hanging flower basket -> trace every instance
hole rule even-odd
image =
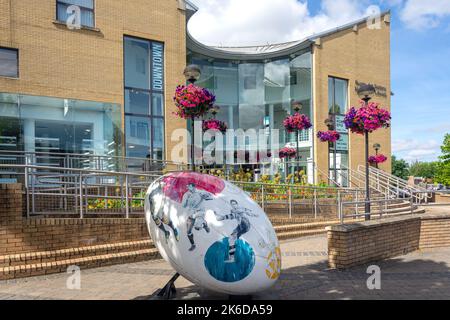
[[[327,131],[325,132],[319,131],[317,135],[321,142],[331,142],[333,143],[340,139],[340,134],[336,131]]]
[[[368,160],[370,164],[379,164],[383,163],[387,161],[387,157],[385,155],[381,154],[380,155],[374,156],[370,156]]]
[[[390,112],[384,109],[380,108],[378,103],[371,102],[366,106],[363,100],[359,109],[352,107],[348,112],[345,117],[344,121],[346,128],[351,130],[351,132],[359,134],[364,134],[366,131],[371,133],[375,131],[380,128],[388,128],[390,125],[391,116]]]
[[[213,107],[216,98],[211,92],[204,88],[201,88],[192,84],[187,85],[189,86],[182,85],[177,87],[176,90],[175,95],[173,99],[178,110],[174,113],[181,118],[187,119],[200,118],[209,111]]]
[[[279,151],[279,155],[280,159],[289,158],[295,158],[297,154],[296,150],[292,148],[286,147],[284,148],[283,148]]]
[[[283,122],[283,124],[286,130],[290,133],[297,131],[299,131],[311,128],[312,126],[310,119],[306,116],[307,115],[297,113],[295,114],[287,117]]]
[[[209,130],[218,131],[219,131],[222,133],[226,133],[227,129],[227,124],[224,122],[219,120],[213,119],[209,119],[211,120],[204,120],[202,125],[204,133],[205,132]]]

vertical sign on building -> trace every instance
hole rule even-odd
[[[154,42],[152,44],[152,90],[160,91],[164,91],[164,47],[162,43]]]

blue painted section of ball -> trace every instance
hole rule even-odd
[[[231,263],[225,262],[228,258],[229,252],[229,242],[228,238],[225,238],[221,241],[219,241],[210,246],[206,253],[204,261],[205,262],[205,266],[211,276],[220,281],[230,283],[240,281],[249,275],[253,269],[255,264],[255,255],[251,246],[246,242],[240,239],[237,240],[235,244],[236,248],[235,257],[235,261]]]

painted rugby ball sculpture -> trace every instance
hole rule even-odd
[[[181,275],[193,283],[210,290],[233,295],[249,295],[266,290],[273,286],[280,274],[281,266],[281,254],[278,240],[273,227],[266,214],[250,196],[238,187],[217,177],[191,172],[180,172],[166,175],[154,182],[148,189],[145,205],[146,219],[150,234],[161,255]]]

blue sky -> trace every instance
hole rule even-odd
[[[189,25],[191,33],[202,42],[215,45],[233,45],[271,43],[298,40],[312,33],[325,30],[365,16],[370,6],[378,6],[382,11],[390,9],[392,13],[391,34],[391,48],[392,90],[395,94],[392,98],[392,111],[393,115],[392,140],[394,154],[409,161],[431,161],[437,159],[445,133],[450,133],[450,0],[266,0],[192,0],[200,9]]]

